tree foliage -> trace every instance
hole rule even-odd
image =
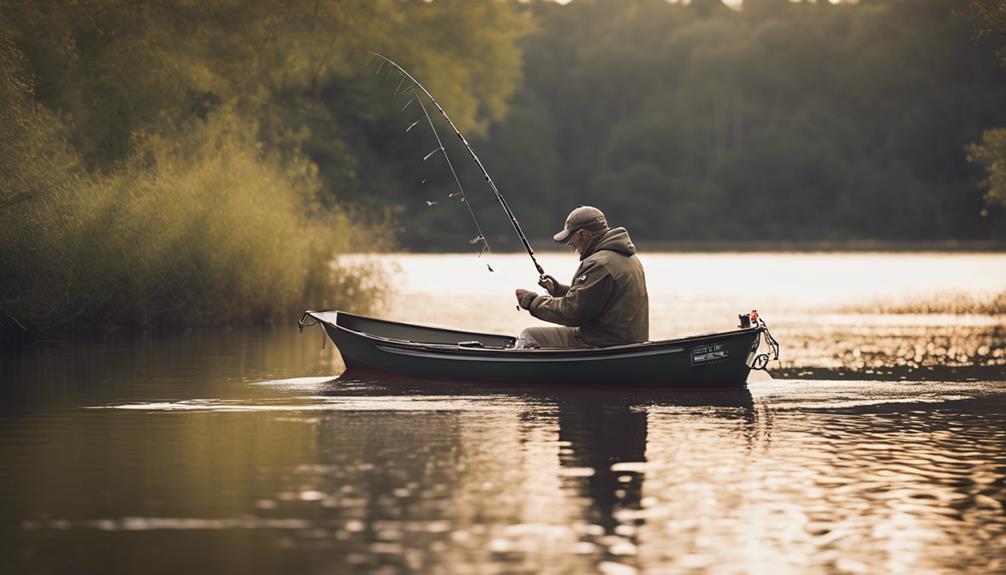
[[[986,198],[990,204],[995,203],[1006,206],[1006,128],[997,128],[984,131],[981,142],[969,146],[968,151],[970,160],[983,166],[987,176],[981,183],[982,187],[987,190]]]
[[[391,104],[377,96],[388,88],[366,63],[367,49],[390,53],[420,75],[450,108],[456,121],[477,135],[504,116],[508,97],[520,81],[521,58],[515,41],[526,28],[525,18],[500,2],[365,0],[212,0],[201,2],[52,1],[0,0],[0,247],[0,317],[35,331],[83,318],[98,324],[143,325],[265,320],[308,306],[364,307],[381,293],[364,268],[332,267],[334,257],[351,250],[369,250],[387,243],[387,232],[351,214],[354,199],[380,195],[389,179],[371,176]]]
[[[544,238],[573,206],[590,203],[607,210],[613,222],[631,225],[634,236],[645,239],[882,239],[899,240],[1003,237],[1000,214],[981,219],[982,195],[975,185],[979,177],[963,150],[986,126],[1006,123],[1006,79],[995,69],[995,43],[975,43],[973,23],[955,0],[875,0],[844,4],[746,0],[742,10],[721,9],[709,2],[704,9],[656,0],[577,0],[565,6],[540,1],[524,8],[536,16],[538,30],[524,40],[526,80],[505,121],[492,126],[488,165],[497,167],[496,180],[533,235]],[[524,119],[531,113],[543,119],[531,126]],[[495,153],[520,146],[522,155]],[[546,165],[528,160],[553,156]]]
[[[995,128],[984,131],[980,142],[968,146],[969,160],[984,166],[986,177],[980,184],[987,192],[985,198],[988,204],[1006,205],[1006,128]],[[971,0],[969,6],[971,13],[979,18],[979,40],[993,35],[1001,41],[1006,37],[1006,3],[995,0]],[[1001,65],[1006,69],[1006,42],[997,51]]]
[[[979,40],[988,36],[998,37],[1000,43],[1006,36],[1006,4],[999,0],[969,0],[968,10],[979,19],[978,30]],[[1001,45],[998,50],[997,54],[1003,66],[1006,66],[1006,45]]]

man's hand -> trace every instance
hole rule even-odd
[[[562,297],[565,293],[565,286],[561,285],[552,275],[543,275],[537,283],[546,290],[552,297]]]
[[[532,291],[518,288],[515,292],[516,297],[519,305],[524,309],[529,309],[530,305],[533,300],[538,294]]]

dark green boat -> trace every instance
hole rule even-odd
[[[320,324],[340,351],[347,368],[347,373],[444,381],[459,381],[543,385],[680,387],[743,387],[752,368],[764,368],[770,356],[758,353],[763,332],[776,360],[779,348],[762,321],[733,331],[676,339],[594,349],[515,349],[516,337],[436,328],[375,319],[332,310],[305,312],[300,321],[301,327]]]

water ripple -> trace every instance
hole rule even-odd
[[[481,396],[477,399],[468,399],[451,396],[348,396],[342,397],[320,396],[306,396],[291,398],[272,398],[248,400],[196,399],[173,401],[155,401],[111,404],[98,406],[88,406],[87,409],[107,409],[161,412],[254,412],[359,411],[473,411],[478,412],[511,411],[514,404],[512,398]]]

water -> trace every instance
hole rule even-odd
[[[1006,255],[807,254],[689,254],[647,256],[654,338],[732,327],[737,314],[757,306],[784,347],[784,364],[743,391],[592,392],[451,385],[416,388],[396,383],[337,379],[342,362],[316,330],[228,330],[152,339],[113,337],[85,343],[54,343],[0,356],[0,493],[0,573],[276,573],[407,572],[420,573],[989,573],[1006,571],[1006,317],[987,314],[890,314],[877,311],[918,301],[980,300],[1006,290]],[[512,308],[513,287],[534,287],[534,272],[524,256],[495,256],[491,275],[471,256],[387,257],[401,272],[384,318],[513,333],[534,322]],[[566,254],[544,254],[545,269],[565,279],[576,259]]]

